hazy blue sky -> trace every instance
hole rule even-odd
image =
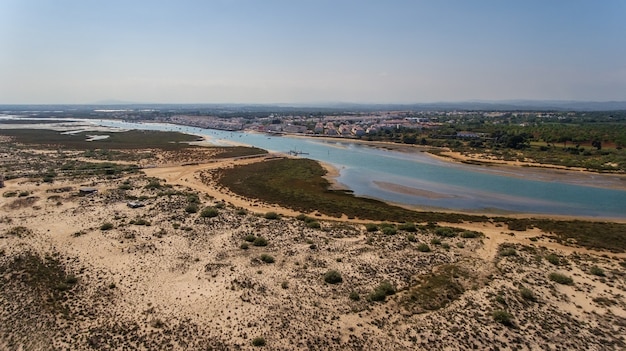
[[[521,0],[517,1],[487,0],[428,1],[410,0],[196,0],[147,1],[115,0],[0,0],[0,103],[88,103],[112,99],[137,102],[207,103],[236,102],[248,103],[299,102],[422,102],[513,99],[626,100],[626,0]]]

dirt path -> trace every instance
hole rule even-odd
[[[165,179],[167,183],[185,186],[208,195],[217,199],[230,203],[236,207],[240,207],[252,212],[257,213],[275,212],[279,214],[294,217],[300,214],[299,212],[273,204],[268,204],[256,199],[249,199],[238,195],[228,190],[219,187],[215,184],[206,185],[200,178],[200,173],[203,171],[215,170],[221,168],[238,166],[258,162],[263,162],[269,158],[266,157],[262,158],[238,159],[232,159],[204,164],[181,166],[164,167],[148,168],[143,170],[147,176]],[[345,215],[341,218],[332,217],[316,214],[317,218],[325,220],[334,220],[349,221],[357,223],[363,223],[371,221],[364,221],[348,220]],[[334,174],[330,168],[330,175]]]

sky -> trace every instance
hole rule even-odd
[[[0,0],[0,104],[81,104],[115,100],[142,103],[398,103],[527,100],[626,101],[626,1],[622,0],[430,0],[148,0]]]

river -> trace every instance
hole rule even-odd
[[[542,180],[540,176],[535,176],[531,179],[525,179],[523,175],[497,169],[491,170],[484,167],[465,165],[442,161],[422,152],[403,152],[386,150],[348,141],[270,135],[244,132],[232,132],[156,123],[136,123],[104,120],[96,122],[102,126],[130,129],[173,131],[205,136],[214,145],[229,145],[238,144],[254,146],[274,152],[286,152],[296,150],[305,153],[301,156],[333,165],[340,173],[336,180],[353,191],[355,195],[376,198],[389,202],[413,206],[430,210],[450,210],[481,213],[518,213],[548,215],[560,215],[605,218],[626,218],[626,191],[579,184],[573,184],[557,179]]]

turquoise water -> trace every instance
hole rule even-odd
[[[570,215],[590,217],[609,217],[626,218],[626,191],[607,189],[559,182],[526,179],[488,172],[483,168],[442,162],[421,152],[410,153],[384,150],[353,143],[309,138],[299,138],[284,136],[270,136],[263,134],[221,131],[164,124],[150,124],[109,121],[102,121],[98,124],[112,127],[176,131],[207,136],[215,145],[231,145],[235,143],[255,146],[274,152],[287,152],[295,149],[309,154],[301,156],[331,164],[340,170],[338,181],[353,191],[355,195],[371,197],[400,204],[415,205],[432,209],[447,209],[463,211],[496,211],[520,213]],[[392,192],[386,184],[401,186]],[[424,191],[429,192],[428,196],[424,196]]]

